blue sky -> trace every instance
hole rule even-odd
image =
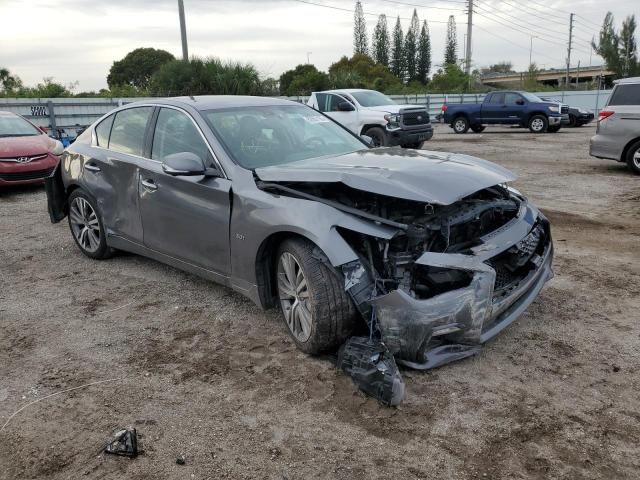
[[[7,66],[27,84],[37,83],[48,75],[63,83],[79,82],[76,91],[106,88],[106,76],[112,63],[136,47],[152,47],[165,49],[177,56],[181,55],[177,0],[111,0],[107,2],[79,0],[0,0],[0,21],[2,25],[0,44],[0,66]],[[308,51],[312,63],[324,70],[341,56],[352,54],[353,0],[307,0],[324,6],[311,5],[300,0],[185,0],[190,54],[250,62],[256,65],[262,75],[278,77],[283,71],[306,62]],[[572,58],[572,65],[600,64],[601,60],[590,53],[589,40],[598,30],[607,9],[612,9],[618,25],[626,15],[637,12],[637,0],[619,0],[613,3],[594,0],[537,0],[524,3],[520,0],[479,0],[475,9],[473,39],[473,66],[480,67],[503,60],[511,60],[518,69],[526,69],[533,34],[533,61],[544,67],[562,67],[565,62],[569,12],[576,12],[575,51]],[[369,35],[373,30],[377,14],[386,13],[391,28],[399,15],[406,31],[413,9],[417,8],[419,17],[428,21],[432,39],[433,64],[441,64],[448,16],[454,15],[458,24],[459,57],[464,55],[463,40],[467,29],[464,0],[363,0]]]

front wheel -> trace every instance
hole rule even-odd
[[[631,171],[640,176],[640,141],[637,141],[630,147],[627,153],[626,158],[626,162]]]
[[[371,127],[364,132],[364,135],[369,136],[372,140],[372,147],[384,147],[388,145],[388,139],[386,133],[383,128],[379,127]]]
[[[291,239],[284,242],[278,251],[276,272],[277,278],[277,289],[285,323],[291,336],[299,349],[306,353],[313,354],[335,349],[345,341],[353,332],[356,314],[352,300],[345,291],[343,278],[326,262],[322,260],[323,254],[309,241],[298,239]]]
[[[579,126],[581,125],[578,125],[576,116],[570,114],[569,117],[569,125],[567,126],[574,128]]]
[[[532,133],[543,133],[547,131],[548,126],[548,122],[547,118],[543,115],[535,115],[530,118],[528,125],[529,129]]]
[[[82,253],[91,258],[96,259],[105,259],[111,256],[113,252],[111,248],[107,246],[106,239],[105,230],[95,202],[88,194],[83,191],[78,189],[73,191],[69,198],[69,212],[68,219],[71,232],[75,241]]]
[[[457,134],[462,134],[466,133],[469,129],[469,123],[466,117],[462,116],[458,116],[460,117],[455,118],[452,124],[453,131]]]

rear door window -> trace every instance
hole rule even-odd
[[[98,124],[95,129],[97,145],[104,148],[108,148],[111,129],[115,115],[111,115]]]
[[[139,156],[143,156],[145,131],[150,117],[153,111],[153,107],[136,107],[117,112],[112,126],[109,143],[109,149],[123,153],[135,155]]]
[[[640,105],[640,84],[628,84],[624,85],[617,85],[612,94],[609,104],[611,106],[619,106],[632,105],[636,106]]]
[[[521,96],[515,93],[507,93],[505,94],[504,95],[504,103],[507,105],[518,105],[518,100],[522,100]]]
[[[504,93],[493,93],[488,100],[488,103],[493,105],[498,104],[504,104]]]

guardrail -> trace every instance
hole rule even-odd
[[[0,98],[0,110],[10,111],[24,116],[40,127],[46,128],[52,136],[58,136],[63,132],[74,139],[76,133],[92,123],[107,112],[122,105],[136,101],[149,100],[149,98],[97,98]],[[400,104],[416,104],[425,106],[432,117],[440,113],[443,104],[469,104],[482,102],[486,94],[416,94],[412,95],[389,95],[394,100]],[[555,98],[564,103],[591,111],[597,115],[606,102],[611,91],[606,90],[584,91],[538,92],[539,96]],[[294,97],[278,97],[304,103],[309,99],[305,95]]]

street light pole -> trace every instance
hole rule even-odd
[[[183,60],[187,62],[189,58],[188,53],[188,49],[186,33],[186,25],[185,18],[184,5],[183,0],[178,0],[179,15],[181,35],[182,49]]]

